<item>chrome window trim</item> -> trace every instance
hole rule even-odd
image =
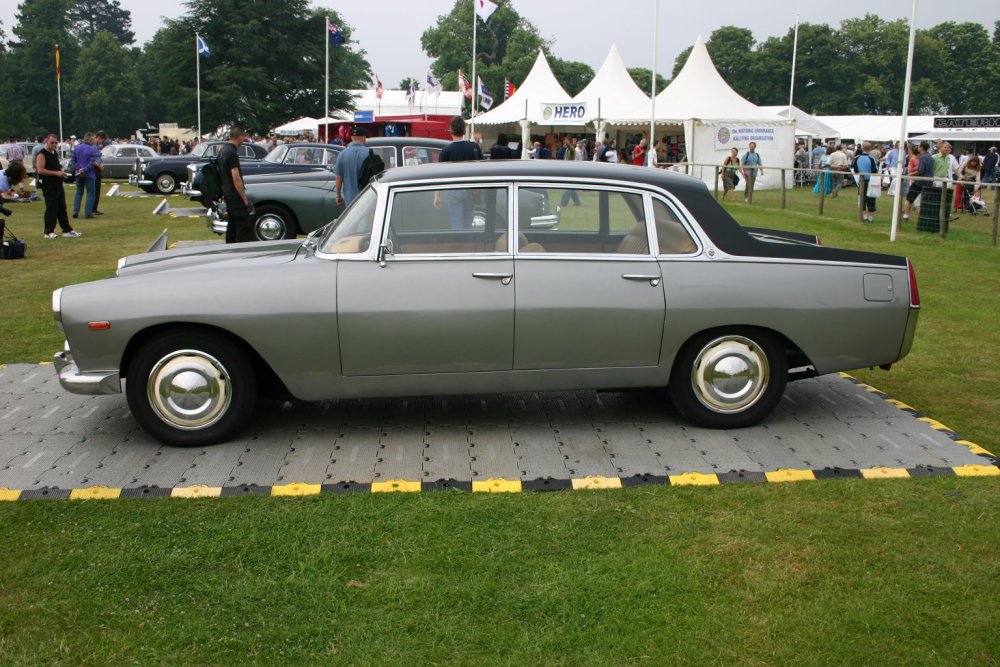
[[[384,225],[387,203],[385,190],[388,188],[383,184],[377,182],[369,185],[376,193],[376,204],[371,232],[369,238],[369,247],[361,253],[336,253],[322,252],[319,247],[326,238],[326,234],[317,244],[314,256],[319,259],[326,260],[376,261],[379,243],[373,241],[377,238],[382,239],[382,229]],[[303,243],[309,243],[313,239],[308,239]]]
[[[555,259],[570,258],[576,260],[583,259],[610,258],[618,261],[628,259],[655,259],[655,255],[650,251],[654,247],[651,243],[649,208],[647,208],[646,193],[645,188],[623,185],[619,182],[614,182],[610,187],[587,184],[581,184],[575,180],[571,181],[553,179],[549,181],[526,180],[513,184],[518,188],[526,188],[537,187],[585,190],[607,192],[611,191],[639,196],[642,202],[644,221],[646,226],[647,244],[647,254],[586,253],[565,253],[551,252],[518,254],[519,257],[525,258],[531,256],[545,257]],[[555,182],[566,183],[573,187],[563,187],[559,185],[550,185]],[[520,233],[519,218],[516,230]]]
[[[506,252],[456,253],[411,253],[404,255],[392,255],[390,261],[436,260],[465,260],[485,258],[505,259],[512,257],[511,250],[513,239],[511,233],[511,217],[513,213],[513,195],[512,190],[513,184],[509,181],[497,181],[493,179],[484,179],[475,186],[479,188],[491,187],[495,189],[506,189],[508,202],[507,221],[508,248]],[[437,182],[433,184],[428,183],[422,186],[410,185],[403,187],[392,187],[387,194],[386,210],[383,219],[379,245],[387,238],[389,222],[391,218],[391,203],[397,195],[430,189],[437,190],[465,189],[469,183]]]
[[[690,214],[686,215],[681,214],[679,206],[675,205],[675,201],[663,196],[660,192],[648,192],[647,211],[647,221],[654,223],[647,225],[655,243],[650,248],[656,248],[654,255],[658,258],[685,258],[698,256],[702,254],[707,246],[707,239],[702,239],[700,226],[689,224]],[[653,209],[653,198],[659,198],[674,214],[681,225],[695,243],[696,250],[689,253],[660,253],[657,232],[655,222],[655,213]]]

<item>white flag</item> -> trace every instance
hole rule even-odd
[[[425,90],[428,92],[440,93],[443,89],[442,85],[439,79],[434,76],[432,72],[428,71],[427,74]]]
[[[491,15],[498,7],[495,3],[490,0],[474,0],[476,14],[485,22],[487,22]]]

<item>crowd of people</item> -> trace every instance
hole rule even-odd
[[[873,223],[878,198],[885,189],[889,195],[895,195],[898,186],[906,200],[902,220],[908,220],[913,206],[928,187],[943,188],[943,194],[952,210],[974,212],[985,205],[982,199],[982,188],[998,182],[998,150],[995,145],[980,155],[966,147],[957,159],[953,154],[951,145],[948,141],[925,142],[906,142],[901,149],[899,142],[880,144],[865,141],[846,144],[831,141],[816,145],[810,153],[802,142],[796,146],[795,165],[797,169],[818,170],[813,192],[837,198],[845,183],[859,187],[859,197],[864,197],[862,220]],[[940,200],[935,197],[935,207]]]

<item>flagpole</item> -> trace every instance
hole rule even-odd
[[[895,243],[898,227],[902,193],[902,179],[904,172],[902,166],[906,160],[907,125],[915,42],[915,24],[918,1],[913,0],[910,28],[906,74],[904,85],[904,94],[899,143],[897,150],[896,188],[893,203],[890,236],[890,241]]]
[[[796,14],[793,45],[793,55],[791,69],[791,75],[789,99],[787,117],[791,119],[794,91],[794,85],[797,57],[797,45],[799,26],[799,15]]]
[[[476,60],[477,38],[477,30],[478,18],[474,4],[472,16],[473,22],[473,41],[472,64],[472,77],[470,83],[474,86],[471,108],[471,123],[470,136],[475,136],[475,119],[477,107],[478,84],[478,80],[476,76]]]
[[[63,141],[63,126],[61,100],[61,70],[59,44],[55,44],[56,58],[57,95],[59,123],[59,138],[61,144]]]
[[[657,52],[658,38],[658,20],[659,0],[653,0],[654,4],[653,39],[653,53],[651,85],[651,110],[650,121],[649,142],[647,147],[647,151],[655,151],[655,109],[656,87]],[[648,156],[645,164],[649,164]]]
[[[197,99],[197,116],[198,138],[200,142],[202,135],[201,110],[200,103],[200,51],[199,47],[200,35],[196,31],[196,65]]]
[[[324,118],[323,122],[324,128],[324,140],[329,143],[329,138],[328,134],[329,130],[329,69],[330,47],[330,28],[329,17],[325,17],[325,33],[324,37],[325,47],[325,85],[324,108]]]

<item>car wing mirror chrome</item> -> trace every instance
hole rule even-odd
[[[380,267],[385,268],[386,266],[386,259],[394,254],[394,246],[391,239],[386,239],[379,247],[377,258]]]

